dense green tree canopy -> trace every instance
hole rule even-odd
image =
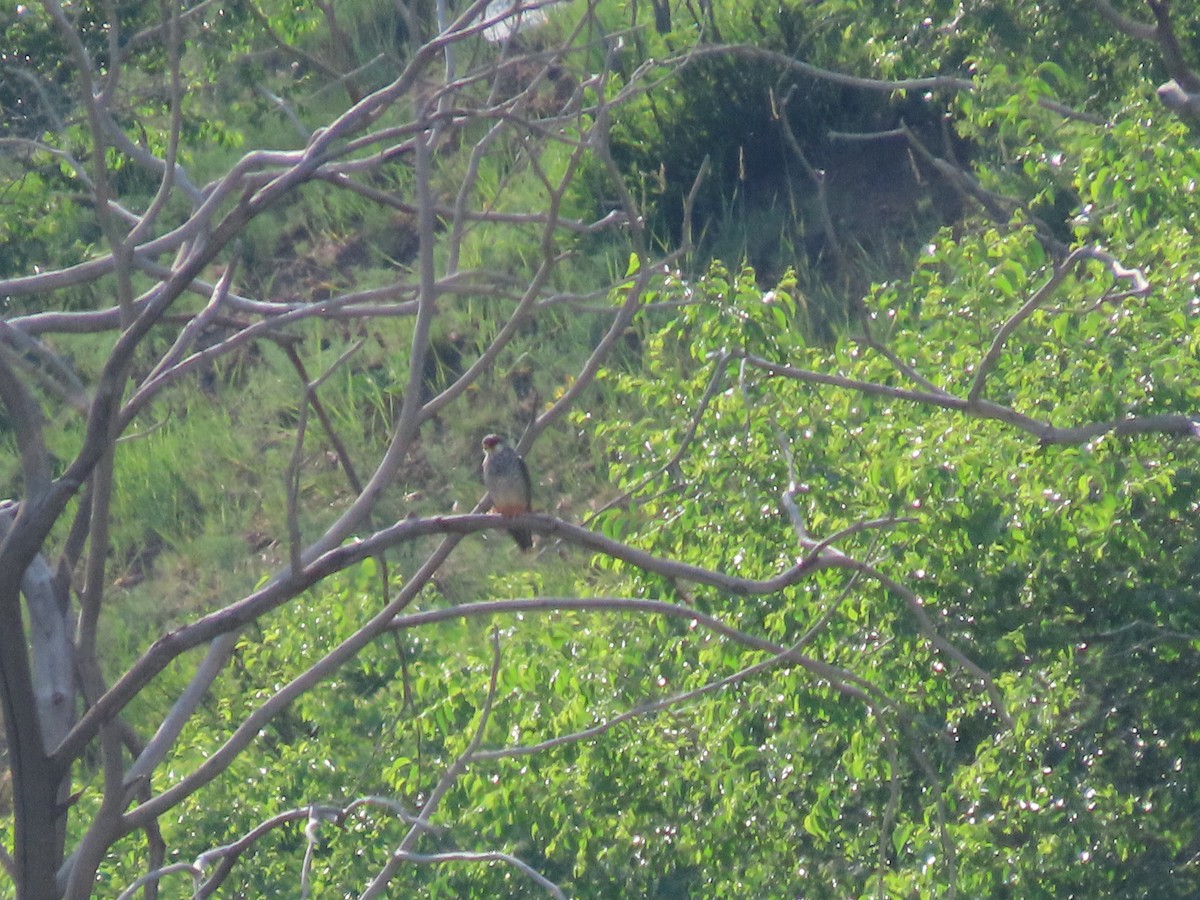
[[[1194,896],[1200,893],[1200,686],[1200,212],[1200,18],[1168,1],[898,4],[879,0],[525,3],[518,26],[507,3],[44,3],[0,20],[0,484],[0,695],[9,778],[1,800],[0,896],[881,897]],[[479,440],[504,432],[526,457],[534,480],[533,553],[520,554],[483,497]]]

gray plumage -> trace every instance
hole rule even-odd
[[[483,471],[484,483],[489,493],[493,509],[502,516],[511,517],[532,511],[532,485],[526,464],[522,457],[508,445],[503,437],[490,433],[481,441],[484,452]],[[508,529],[523,552],[532,548],[532,534],[528,529],[512,527]]]

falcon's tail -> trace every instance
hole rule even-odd
[[[515,541],[523,553],[531,550],[533,545],[532,534],[529,529],[523,528],[510,528],[509,531]]]

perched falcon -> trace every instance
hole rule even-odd
[[[531,511],[532,495],[531,481],[526,464],[522,457],[506,443],[505,439],[495,434],[489,434],[481,441],[484,452],[483,471],[484,483],[488,491],[495,511],[503,516],[515,516]],[[520,548],[524,551],[532,549],[532,535],[527,528],[509,528],[510,532]]]

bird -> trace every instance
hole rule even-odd
[[[483,468],[484,483],[489,493],[494,510],[502,516],[511,517],[530,512],[532,508],[532,488],[528,469],[524,460],[502,437],[496,434],[489,434],[481,440],[484,453]],[[532,549],[532,535],[528,528],[514,527],[507,529],[523,552]]]

